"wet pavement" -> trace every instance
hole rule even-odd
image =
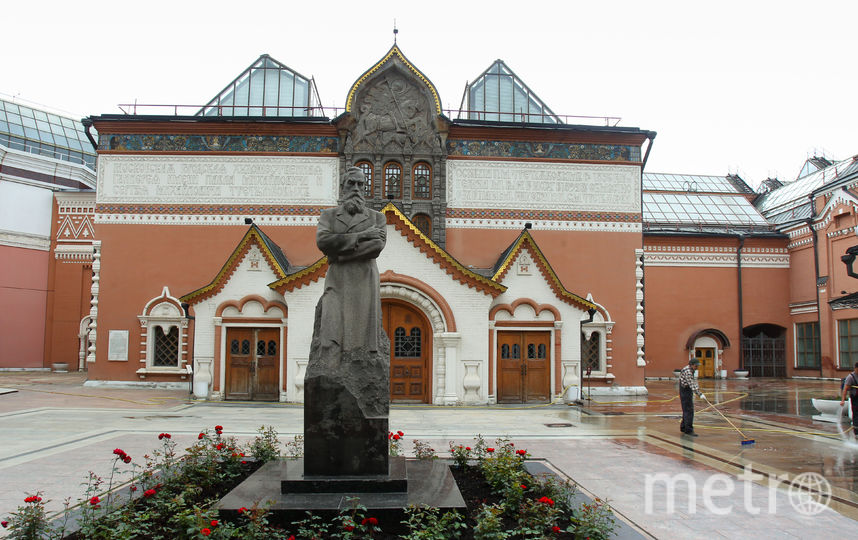
[[[581,405],[466,407],[393,406],[390,428],[406,432],[406,453],[411,452],[411,439],[425,440],[442,452],[450,442],[469,441],[479,433],[488,439],[506,436],[578,483],[585,491],[609,500],[622,518],[657,538],[740,538],[764,535],[768,538],[854,537],[858,514],[858,444],[846,441],[837,425],[812,420],[811,397],[835,396],[840,389],[837,381],[754,379],[743,381],[701,380],[701,389],[755,445],[741,445],[742,438],[723,418],[700,401],[695,421],[696,439],[678,433],[680,414],[675,381],[647,381],[649,395],[625,398],[597,396]],[[82,387],[83,374],[23,373],[0,373],[0,387],[16,391],[0,394],[0,518],[9,515],[27,494],[40,490],[52,509],[60,509],[63,498],[82,496],[80,484],[90,470],[103,475],[111,469],[113,448],[121,447],[137,459],[158,446],[157,433],[170,432],[182,448],[195,442],[198,431],[219,424],[241,440],[251,439],[260,425],[273,425],[286,442],[302,432],[303,408],[295,404],[211,403],[190,400],[187,391],[150,390]],[[830,486],[830,503],[826,509],[811,503],[828,493],[826,485],[811,486],[808,473],[819,473]]]

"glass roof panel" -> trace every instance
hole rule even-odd
[[[644,191],[668,191],[714,193],[743,193],[726,176],[719,176],[653,173],[644,173],[642,179]]]
[[[858,162],[851,157],[786,184],[781,187],[763,195],[757,203],[757,209],[765,215],[775,215],[799,207],[806,203],[809,195],[815,190],[830,182],[836,181],[845,176],[858,172]]]
[[[314,105],[311,101],[315,94],[311,88],[312,81],[266,55],[262,55],[258,59],[196,114],[208,116],[263,116],[300,117],[312,115]]]
[[[0,99],[0,141],[8,141],[9,147],[58,159],[94,166],[96,154],[86,137],[84,127],[78,120]],[[93,136],[97,137],[95,130],[91,129]],[[76,156],[69,150],[75,150]],[[66,126],[65,130],[61,125]]]
[[[560,119],[504,64],[502,60],[496,60],[487,70],[467,87],[467,118],[476,120],[535,123],[561,123]]]
[[[765,226],[769,223],[762,217],[744,196],[738,195],[643,193],[644,221],[650,223],[710,225],[758,226]]]

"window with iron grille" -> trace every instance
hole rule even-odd
[[[413,199],[431,199],[431,170],[427,163],[418,163],[413,169],[412,173],[413,181]]]
[[[594,331],[588,340],[582,332],[581,339],[581,359],[583,372],[586,373],[588,369],[592,372],[597,372],[602,371],[601,366],[600,343],[600,334]]]
[[[163,328],[159,326],[154,329],[155,339],[152,365],[156,367],[178,367],[179,357],[179,329],[175,326],[170,327],[169,331],[165,332]]]
[[[415,225],[422,233],[431,238],[432,232],[432,226],[431,219],[428,215],[424,214],[415,214],[413,221]]]
[[[359,168],[364,174],[366,178],[365,189],[365,196],[369,198],[373,197],[373,168],[371,162],[366,161],[357,162],[355,166]]]
[[[396,163],[389,163],[385,165],[384,172],[384,190],[383,197],[390,199],[402,199],[402,185],[401,183],[402,169],[400,165]]]
[[[819,348],[820,346],[819,325],[816,321],[805,323],[797,323],[795,327],[796,351],[796,368],[819,368],[820,364]]]
[[[411,329],[410,334],[407,334],[405,328],[401,327],[397,327],[394,332],[394,356],[398,358],[419,358],[421,355],[421,332],[420,328],[415,327]]]

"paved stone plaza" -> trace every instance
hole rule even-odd
[[[596,396],[583,406],[462,407],[394,406],[390,412],[391,429],[406,432],[405,450],[411,452],[411,439],[427,440],[438,450],[446,450],[449,441],[466,441],[481,433],[486,439],[506,436],[578,483],[585,491],[609,500],[625,521],[654,538],[851,538],[858,525],[858,444],[844,442],[836,425],[811,421],[810,398],[837,393],[838,382],[759,379],[746,381],[701,381],[701,387],[712,402],[727,402],[722,409],[757,444],[741,446],[741,438],[717,413],[703,411],[694,418],[698,439],[679,434],[679,405],[673,381],[649,381],[649,397],[623,398]],[[0,372],[0,517],[7,516],[29,492],[42,491],[51,509],[59,509],[66,497],[78,498],[88,471],[104,474],[111,468],[113,448],[120,447],[137,459],[158,446],[157,434],[169,431],[181,447],[192,444],[200,430],[222,424],[226,434],[249,440],[261,425],[273,425],[285,441],[302,432],[303,407],[295,404],[211,403],[190,401],[186,391],[83,388],[84,374]],[[785,482],[808,472],[821,474],[831,485],[830,507],[813,515]]]

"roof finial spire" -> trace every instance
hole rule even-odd
[[[393,24],[394,44],[395,46],[397,42],[397,38],[398,30],[396,26],[396,19],[394,18]]]

